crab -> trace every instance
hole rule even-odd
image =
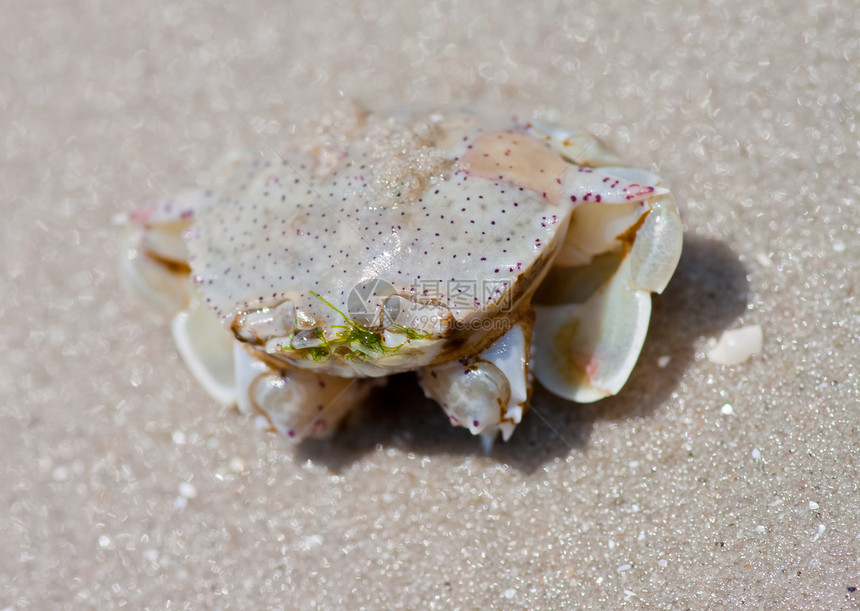
[[[556,395],[573,402],[588,403],[618,393],[634,368],[648,329],[652,293],[662,293],[677,266],[682,244],[682,225],[673,197],[656,174],[628,167],[589,133],[465,108],[408,108],[374,113],[355,107],[277,156],[236,150],[217,162],[205,185],[171,196],[128,216],[128,241],[121,258],[121,274],[133,291],[170,317],[173,338],[187,366],[214,400],[260,416],[270,428],[294,439],[328,436],[389,375],[414,370],[425,395],[441,405],[451,421],[490,443],[500,434],[507,441],[528,408],[534,379]]]

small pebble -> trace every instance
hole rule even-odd
[[[817,531],[813,538],[812,539],[813,542],[817,541],[826,530],[826,525],[823,524],[819,524],[816,529]]]
[[[155,563],[158,561],[159,555],[158,551],[154,549],[151,548],[144,550],[142,554],[145,559],[150,562]]]
[[[756,260],[761,266],[765,268],[769,268],[773,266],[773,264],[771,260],[766,253],[760,252],[755,255]]]
[[[707,358],[715,363],[729,366],[741,364],[753,356],[762,353],[763,333],[760,325],[749,325],[741,328],[725,331],[718,340],[712,343],[712,347],[707,351]]]
[[[179,493],[181,496],[190,499],[194,499],[197,495],[197,490],[195,486],[189,482],[181,482],[178,487]]]
[[[299,543],[299,547],[304,551],[308,551],[312,549],[316,548],[322,545],[324,541],[323,537],[317,534],[304,537]]]

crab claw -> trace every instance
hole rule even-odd
[[[171,331],[179,352],[192,373],[211,397],[216,401],[224,405],[231,405],[237,401],[234,372],[233,346],[235,342],[231,333],[221,325],[216,316],[210,309],[195,302],[186,310],[174,316],[171,322]]]
[[[265,418],[272,430],[296,440],[308,437],[323,438],[329,436],[346,415],[362,401],[372,389],[382,384],[378,379],[343,378],[319,374],[310,371],[293,369],[274,372],[264,363],[252,357],[247,349],[235,343],[235,360],[239,410],[248,413],[257,413]]]
[[[464,359],[420,370],[420,382],[426,396],[438,402],[444,409],[453,425],[468,428],[472,434],[479,434],[491,443],[500,431],[504,440],[509,439],[517,424],[521,421],[530,393],[528,362],[533,316],[531,312],[516,323],[509,331],[483,352]]]
[[[683,226],[673,197],[668,194],[651,201],[651,210],[637,233],[629,256],[631,260],[631,282],[638,287],[653,292],[662,293],[671,278],[680,259],[683,239]]]
[[[192,223],[195,209],[201,205],[205,198],[205,192],[199,189],[189,189],[173,197],[162,200],[146,208],[133,212],[126,217],[130,222],[123,246],[125,254],[120,260],[120,276],[126,288],[149,303],[164,315],[171,316],[184,309],[190,298],[188,278],[190,273],[187,250],[183,235]]]
[[[554,394],[581,403],[593,402],[617,393],[626,381],[634,367],[646,335],[651,311],[650,295],[647,291],[636,288],[630,283],[630,259],[626,257],[613,276],[584,303],[536,307],[534,370],[537,379]]]
[[[617,393],[629,377],[640,353],[647,332],[651,309],[650,292],[662,292],[679,261],[683,236],[681,222],[671,194],[665,193],[648,200],[645,213],[613,214],[619,206],[604,207],[587,212],[591,217],[585,223],[575,212],[567,238],[588,256],[588,267],[555,267],[548,278],[555,283],[554,297],[536,308],[534,371],[539,381],[555,394],[579,403],[592,402]],[[576,241],[585,234],[573,224],[578,222],[591,228],[592,240]],[[634,218],[634,223],[613,240],[608,237]],[[619,249],[619,240],[633,244]],[[608,279],[605,274],[616,264]]]
[[[561,180],[564,188],[564,194],[573,204],[592,203],[615,204],[625,204],[644,201],[655,196],[663,195],[669,193],[668,189],[647,183],[630,180],[616,173],[609,172],[614,168],[593,168],[585,166],[569,165]]]
[[[130,235],[125,237],[121,247],[125,254],[119,259],[119,277],[124,288],[131,294],[147,303],[164,317],[170,317],[183,309],[189,300],[188,272],[180,266],[169,266],[158,260],[142,249],[139,236]]]

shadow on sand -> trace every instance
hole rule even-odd
[[[745,310],[748,290],[747,272],[735,254],[721,242],[686,234],[683,253],[675,275],[663,294],[654,296],[649,333],[638,362],[628,382],[619,394],[593,404],[577,405],[556,397],[536,384],[531,409],[508,443],[497,442],[490,453],[489,458],[531,473],[547,462],[586,446],[596,420],[620,420],[632,417],[645,417],[670,402],[672,392],[694,357],[694,341],[703,335],[717,335]],[[324,465],[337,472],[376,448],[396,448],[421,455],[445,454],[462,455],[482,454],[481,442],[464,429],[451,427],[446,416],[436,404],[424,397],[412,373],[392,377],[389,385],[372,396],[366,407],[341,431],[328,441],[306,440],[297,446],[297,457]],[[661,355],[672,355],[668,367],[659,368],[657,362]]]

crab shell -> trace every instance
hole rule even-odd
[[[191,189],[131,215],[129,243],[122,259],[123,276],[136,292],[171,316],[174,340],[190,369],[214,399],[260,413],[272,428],[294,438],[326,435],[388,375],[415,369],[425,393],[441,405],[453,423],[491,440],[500,432],[507,440],[527,409],[533,376],[553,393],[576,402],[590,402],[619,392],[632,370],[645,339],[650,315],[650,292],[662,292],[679,261],[683,228],[672,196],[654,173],[628,168],[589,134],[461,109],[404,109],[376,115],[357,109],[318,138],[296,144],[290,153],[269,159],[241,151],[222,158],[205,188]]]

